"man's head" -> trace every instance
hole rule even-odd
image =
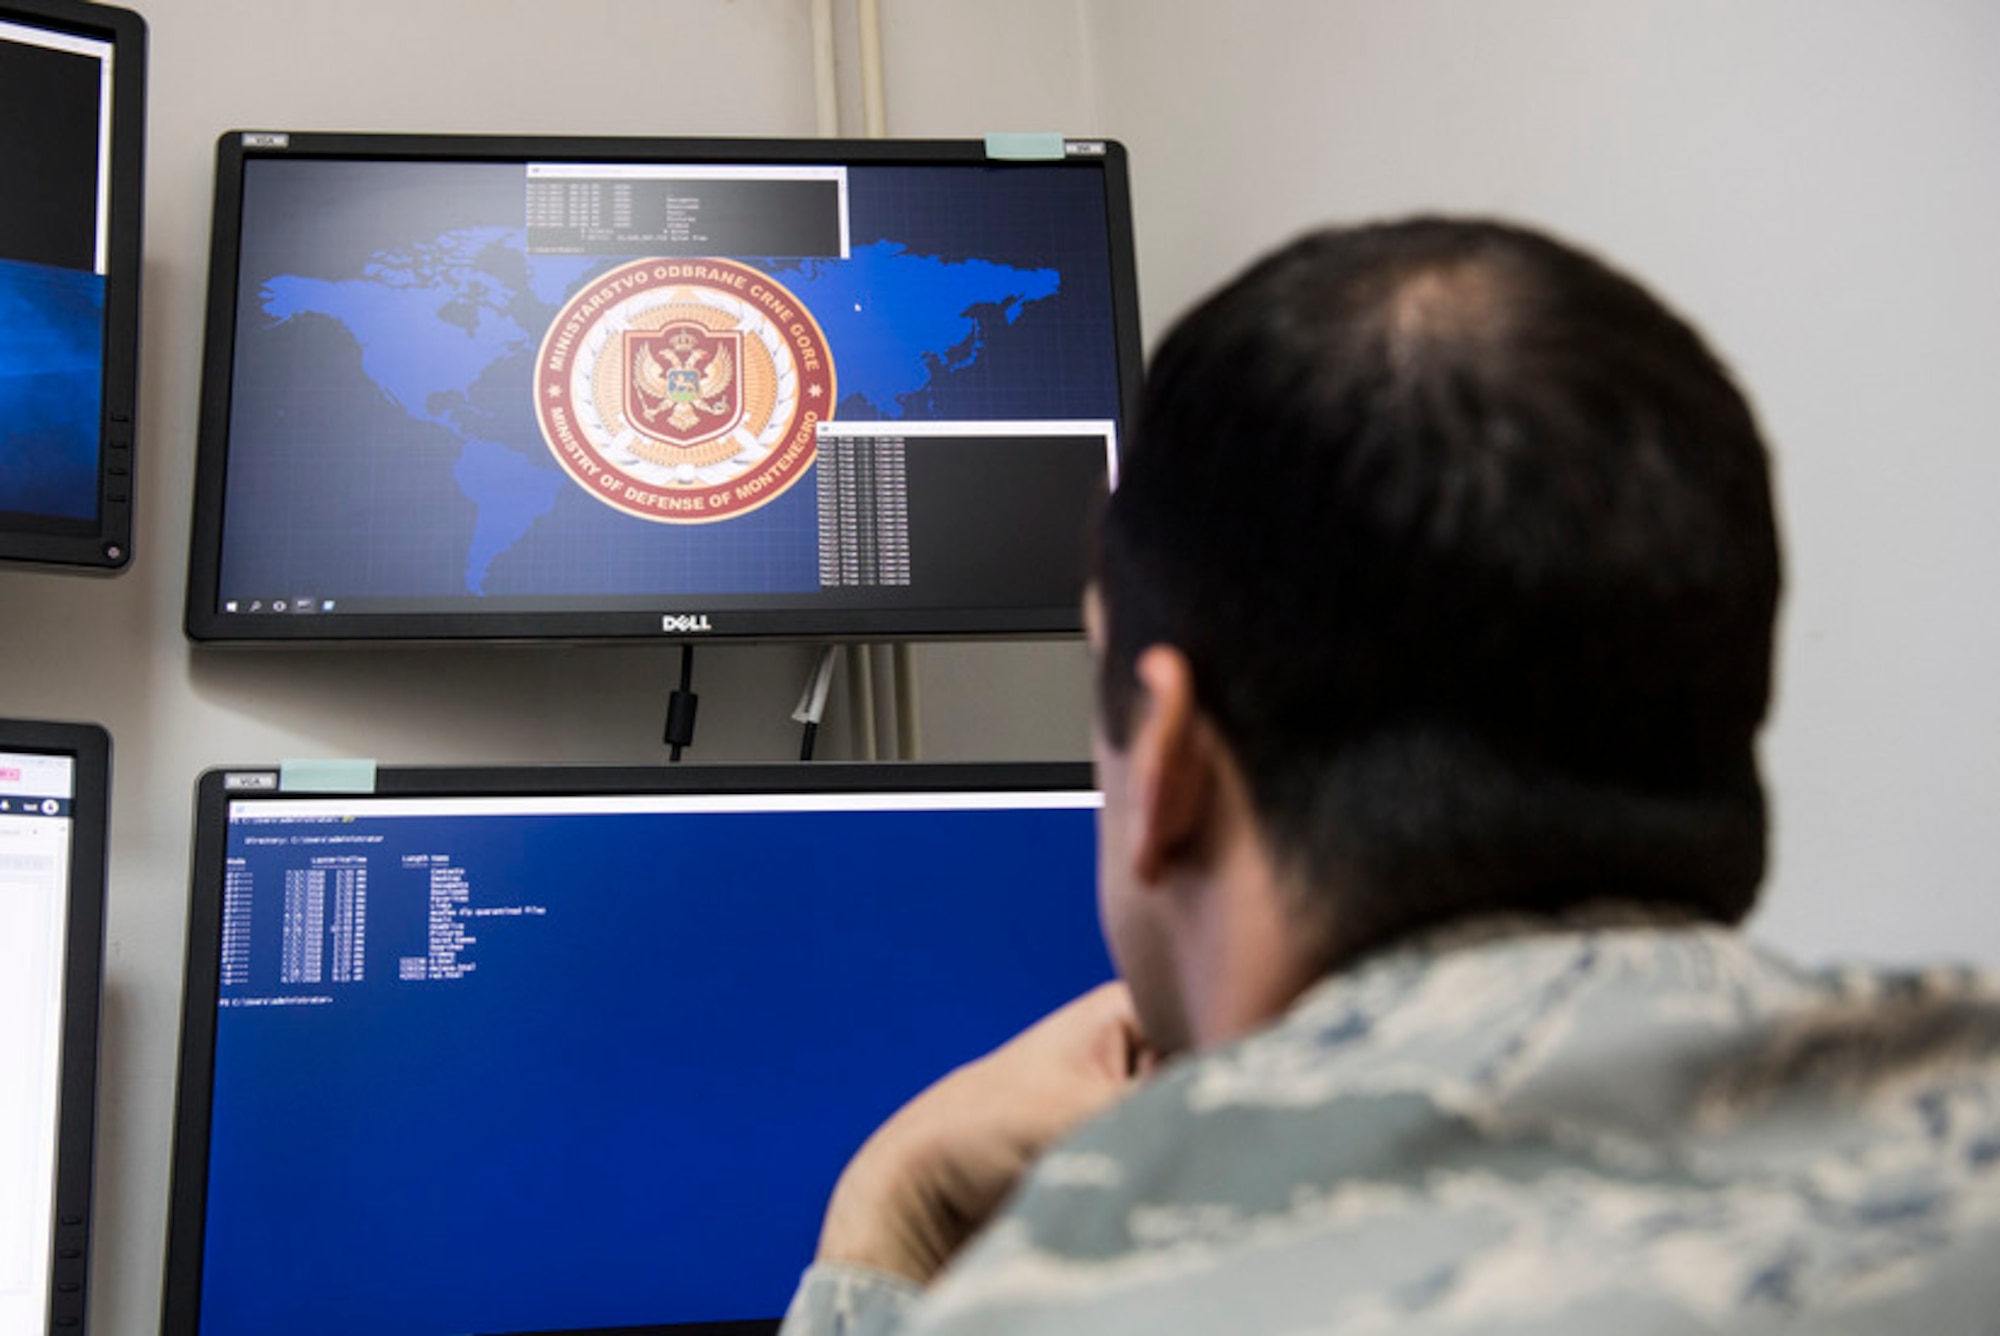
[[[1185,668],[1195,710],[1229,755],[1281,882],[1299,947],[1324,968],[1416,929],[1492,910],[1549,913],[1594,900],[1642,901],[1732,923],[1750,909],[1764,863],[1764,809],[1753,744],[1767,705],[1779,562],[1764,448],[1745,400],[1695,333],[1634,283],[1553,239],[1496,223],[1424,219],[1312,234],[1257,264],[1185,318],[1152,360],[1133,440],[1099,530],[1095,576],[1102,755],[1121,756],[1150,701],[1143,656],[1153,646]]]

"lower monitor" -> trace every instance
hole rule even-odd
[[[931,1081],[1112,974],[1095,920],[1095,796],[1086,766],[789,766],[752,768],[389,770],[361,794],[301,793],[275,769],[214,771],[200,783],[168,1267],[166,1336],[604,1332],[772,1331],[812,1251],[825,1202],[841,1166],[878,1122]]]

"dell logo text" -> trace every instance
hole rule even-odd
[[[661,630],[665,633],[711,632],[713,629],[706,614],[683,615],[663,614]]]

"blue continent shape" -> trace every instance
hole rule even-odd
[[[487,228],[454,232],[404,250],[377,253],[358,279],[327,280],[293,275],[276,276],[264,283],[260,303],[265,314],[280,322],[308,313],[334,318],[350,332],[361,350],[363,371],[400,409],[420,420],[456,428],[451,416],[473,384],[496,359],[527,346],[531,337],[510,310],[519,296],[514,287],[482,265],[490,248],[511,246],[517,253],[523,239],[519,229]],[[462,338],[440,339],[436,326],[441,323],[460,331]]]
[[[467,557],[466,586],[473,594],[480,592],[493,561],[519,541],[541,517],[553,509],[565,481],[555,469],[535,466],[514,450],[496,442],[471,439],[463,448],[453,474],[457,486],[476,506],[476,519]]]
[[[904,397],[923,391],[937,376],[963,369],[978,360],[985,344],[979,310],[997,308],[1011,325],[1028,305],[1055,295],[1062,284],[1059,270],[1016,268],[984,260],[954,261],[912,254],[900,242],[884,241],[854,250],[847,260],[806,260],[782,277],[813,313],[833,348],[841,396],[859,395],[880,418],[901,418]],[[894,320],[883,319],[884,311],[895,312]]]
[[[460,444],[452,478],[477,512],[463,576],[467,592],[480,594],[493,560],[517,543],[554,505],[563,477],[478,434],[480,415],[471,405],[473,387],[498,361],[527,350],[536,338],[519,316],[520,304],[547,306],[560,299],[594,263],[587,257],[529,257],[524,229],[494,227],[457,230],[406,248],[376,253],[357,279],[329,280],[285,274],[268,280],[261,289],[261,311],[278,323],[308,314],[331,318],[347,330],[360,349],[363,374],[412,419],[446,428]],[[457,335],[440,338],[440,324]],[[512,282],[496,270],[518,275]]]

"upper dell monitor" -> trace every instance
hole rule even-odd
[[[1141,366],[1125,156],[1116,142],[1049,138],[1036,155],[995,157],[986,142],[457,138],[234,132],[220,142],[187,631],[197,641],[865,639],[1062,634],[1078,631],[1084,527],[1111,475]]]
[[[75,0],[0,0],[0,560],[104,571],[123,568],[131,557],[146,28],[136,13]]]

